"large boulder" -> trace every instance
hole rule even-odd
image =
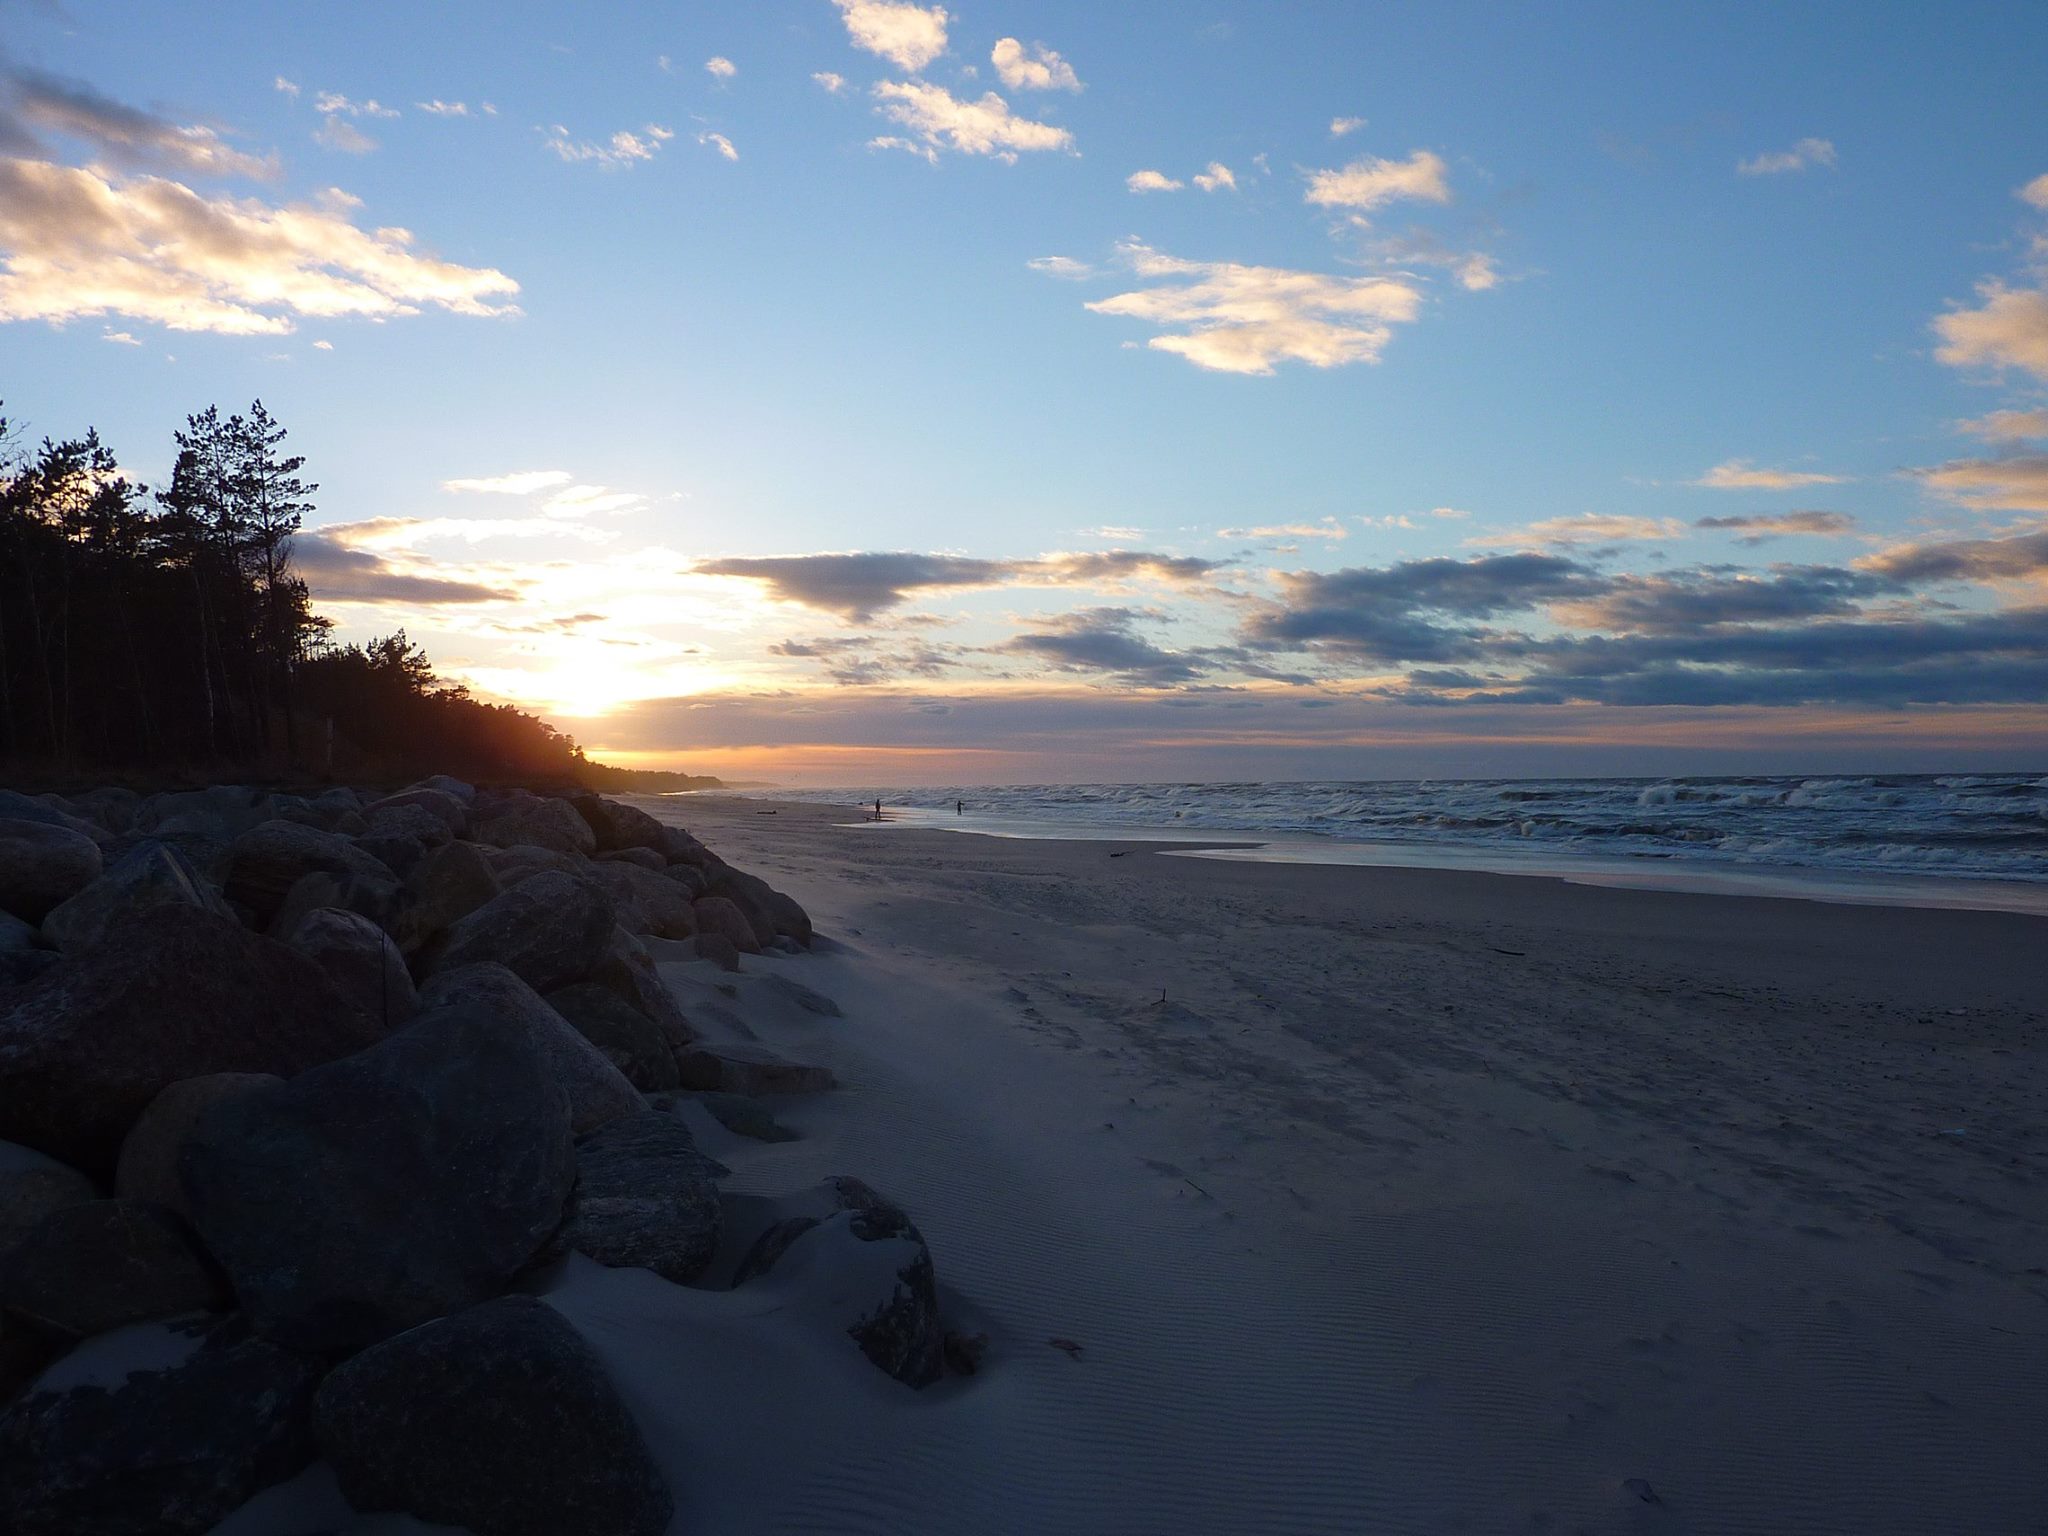
[[[309,873],[322,872],[338,876],[357,876],[371,881],[391,879],[391,871],[382,862],[355,845],[348,837],[291,821],[273,819],[257,826],[235,838],[224,892],[229,899],[249,907],[259,927],[268,927],[297,881]]]
[[[52,910],[43,921],[43,934],[62,952],[77,953],[103,944],[118,935],[137,914],[164,906],[186,906],[226,916],[232,915],[224,900],[189,868],[182,857],[160,841],[148,840],[129,849],[106,868],[99,877]]]
[[[434,790],[453,796],[465,807],[472,805],[478,796],[474,786],[463,780],[444,774],[435,774],[421,780],[408,788],[415,790]]]
[[[32,1146],[90,1173],[110,1174],[123,1136],[155,1095],[173,1081],[215,1072],[272,1072],[285,1076],[361,1049],[383,1033],[307,959],[216,914],[176,905],[146,912],[129,924],[120,943],[65,961],[0,1001],[0,1138]]]
[[[710,881],[703,871],[688,863],[673,863],[666,866],[663,871],[664,876],[675,882],[694,899],[710,894]]]
[[[134,825],[137,830],[162,838],[189,835],[227,843],[274,815],[273,798],[267,793],[244,786],[220,785],[192,791],[169,792],[151,796],[140,805]]]
[[[590,875],[585,861],[577,855],[564,853],[551,849],[522,845],[492,851],[487,855],[490,866],[503,888],[507,889],[536,874],[553,871],[565,873],[581,878]]]
[[[667,827],[648,813],[638,808],[593,795],[577,797],[572,804],[592,830],[598,849],[604,851],[638,848],[660,851],[665,845]]]
[[[355,912],[389,932],[402,927],[404,903],[399,879],[380,863],[378,870],[337,873],[317,869],[296,880],[267,926],[270,936],[284,941],[310,912],[327,908]]]
[[[220,1282],[188,1240],[176,1218],[160,1207],[114,1198],[71,1206],[46,1216],[0,1260],[0,1303],[13,1315],[60,1336],[83,1339],[134,1323],[220,1307],[225,1298]]]
[[[548,993],[547,1003],[626,1077],[635,1088],[644,1092],[666,1091],[680,1085],[675,1055],[654,1022],[607,989],[594,983],[580,983]]]
[[[118,786],[108,786],[83,792],[73,798],[73,804],[78,814],[95,822],[108,833],[123,834],[134,828],[142,802],[141,797],[134,791]]]
[[[593,1350],[558,1312],[533,1296],[507,1296],[412,1330],[365,1351],[337,1368],[320,1387],[314,1406],[314,1431],[344,1495],[358,1511],[396,1511],[484,1536],[661,1536],[673,1515],[672,1496],[628,1411]]]
[[[58,827],[76,832],[97,843],[108,835],[107,830],[89,817],[81,815],[69,802],[53,794],[30,796],[11,790],[0,789],[0,819],[17,819]]]
[[[808,914],[800,904],[756,875],[728,867],[717,884],[716,890],[738,904],[756,927],[757,935],[764,919],[771,930],[771,935],[782,935],[808,948],[814,933]]]
[[[464,799],[439,788],[416,786],[372,803],[363,809],[370,826],[375,827],[384,813],[417,810],[430,814],[441,823],[447,835],[436,839],[437,843],[465,835],[469,819],[468,805]]]
[[[667,868],[666,860],[658,851],[644,847],[629,848],[598,853],[595,857],[600,862],[618,862],[629,863],[658,874]]]
[[[937,1381],[943,1369],[943,1339],[932,1259],[921,1233],[903,1210],[855,1178],[831,1178],[801,1197],[777,1203],[796,1212],[764,1230],[733,1274],[736,1287],[770,1274],[801,1298],[793,1308],[841,1329],[880,1370],[916,1389]]]
[[[615,926],[589,978],[655,1022],[672,1051],[680,1051],[696,1038],[696,1031],[689,1023],[674,996],[662,979],[648,947],[624,928]]]
[[[308,1350],[349,1350],[500,1293],[556,1232],[576,1174],[567,1100],[535,1044],[472,1003],[435,1010],[361,1054],[312,1070],[279,1087],[225,1100],[206,1112],[185,1142],[180,1164],[194,1224],[260,1332]]]
[[[190,1214],[177,1164],[186,1138],[202,1115],[217,1101],[282,1084],[283,1078],[263,1073],[217,1073],[180,1080],[162,1089],[149,1103],[122,1143],[114,1177],[115,1193],[125,1200],[149,1202],[167,1208],[188,1221]]]
[[[90,1340],[50,1367],[0,1421],[0,1528],[13,1536],[201,1536],[263,1489],[298,1474],[314,1457],[310,1405],[325,1364],[254,1337],[241,1318],[198,1319],[130,1327]]]
[[[566,800],[527,796],[503,801],[474,813],[476,840],[500,847],[533,846],[586,857],[596,851],[596,839],[589,825]]]
[[[475,844],[457,840],[427,853],[407,876],[398,934],[402,947],[411,954],[500,893],[503,887],[482,850]]]
[[[683,939],[694,936],[698,928],[689,894],[675,881],[630,863],[603,861],[592,864],[591,871],[616,898],[619,923],[636,934],[651,934],[662,938]]]
[[[699,931],[714,933],[726,938],[742,953],[756,954],[761,952],[765,939],[739,906],[727,897],[716,895],[697,898],[693,904],[694,914]],[[774,937],[772,929],[766,937]]]
[[[420,993],[422,1007],[435,1009],[457,1004],[475,1004],[504,1028],[523,1033],[540,1053],[550,1074],[568,1096],[572,1132],[580,1136],[621,1117],[644,1109],[643,1095],[600,1050],[575,1029],[547,1001],[502,965],[484,962],[440,972],[427,981]]]
[[[9,1143],[0,1143],[0,1254],[4,1254],[50,1213],[98,1199],[99,1191],[93,1181],[80,1172],[30,1148]]]
[[[414,984],[398,946],[384,930],[365,916],[340,909],[319,907],[303,916],[286,942],[321,969],[342,993],[387,1030],[406,1022],[418,1008]]]
[[[102,851],[97,840],[66,826],[16,817],[0,818],[0,908],[27,922],[40,924],[54,908],[77,894],[102,874]]]
[[[647,1110],[612,1123],[578,1142],[578,1182],[564,1234],[566,1245],[609,1267],[643,1267],[679,1285],[698,1279],[715,1256],[721,1234],[722,1216],[715,1176],[722,1168],[697,1148],[686,1125],[673,1114]]]
[[[456,923],[433,949],[430,972],[483,962],[499,962],[543,994],[589,975],[604,957],[614,929],[614,906],[609,896],[596,886],[557,871],[536,875],[507,890]]]

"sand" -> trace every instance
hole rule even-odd
[[[955,1326],[992,1337],[981,1374],[911,1394],[766,1289],[702,1293],[576,1261],[550,1296],[605,1355],[678,1491],[677,1532],[1856,1532],[2039,1532],[2048,1508],[2048,1166],[2047,919],[1624,890],[1467,872],[1267,865],[1173,857],[1143,843],[1019,841],[857,823],[827,807],[699,796],[647,804],[803,901],[832,942],[801,958],[750,960],[731,1009],[772,1049],[834,1069],[839,1091],[777,1104],[802,1141],[763,1146],[692,1120],[742,1192],[775,1193],[851,1172],[903,1203],[929,1239]],[[285,1531],[318,1513],[319,1471],[230,1526]],[[772,993],[775,974],[832,996],[846,1016],[825,1018]],[[663,967],[688,1007],[717,979],[695,963]]]

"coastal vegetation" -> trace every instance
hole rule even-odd
[[[479,780],[655,792],[716,786],[715,778],[620,769],[591,761],[568,735],[521,709],[476,698],[462,684],[442,678],[403,630],[362,643],[339,642],[294,562],[294,544],[319,490],[287,447],[286,429],[259,400],[237,415],[209,405],[174,433],[175,454],[168,483],[153,490],[131,477],[96,431],[30,445],[0,404],[0,758],[14,784],[126,772],[157,782],[347,780],[398,783],[439,771]]]

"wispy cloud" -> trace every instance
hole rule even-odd
[[[0,141],[14,154],[47,156],[51,153],[42,136],[51,135],[85,144],[96,158],[125,171],[160,171],[198,176],[235,176],[269,181],[280,173],[275,156],[259,157],[231,147],[215,128],[200,124],[181,124],[108,98],[83,82],[30,69],[10,68],[0,59]]]
[[[941,148],[1013,162],[1019,153],[1071,149],[1073,135],[1064,128],[1017,116],[1000,95],[989,91],[975,101],[959,100],[941,86],[914,81],[878,83],[873,89],[880,114],[916,134],[915,141],[875,140],[876,146],[913,148],[934,159]]]
[[[1003,37],[995,44],[991,54],[991,60],[1002,83],[1012,90],[1063,90],[1077,92],[1084,89],[1071,65],[1056,52],[1036,42],[1027,49],[1017,38]]]
[[[510,300],[519,284],[499,270],[458,265],[418,252],[412,232],[397,227],[359,228],[351,218],[360,200],[332,190],[316,202],[271,206],[252,199],[210,198],[174,181],[147,176],[116,181],[95,170],[0,158],[0,320],[64,321],[85,316],[117,315],[159,323],[170,329],[245,334],[291,332],[298,316],[386,318],[415,314],[427,306],[474,316],[516,314]]]
[[[1853,518],[1843,513],[1824,510],[1798,510],[1780,514],[1757,514],[1701,517],[1693,525],[1703,529],[1736,533],[1741,544],[1753,546],[1778,537],[1797,535],[1824,537],[1842,536],[1854,531],[1856,524]]]
[[[1979,418],[1961,421],[1956,424],[1958,430],[1992,441],[2015,442],[2048,437],[2048,408],[2025,410],[1997,410]]]
[[[1713,467],[1691,484],[1703,487],[1730,490],[1783,490],[1815,485],[1842,483],[1846,477],[1821,473],[1782,470],[1756,467],[1747,459],[1731,459]]]
[[[1219,162],[1211,161],[1204,172],[1196,174],[1192,179],[1195,186],[1206,192],[1214,192],[1220,190],[1235,190],[1238,184],[1235,176],[1229,167]]]
[[[1366,126],[1367,121],[1364,117],[1350,116],[1338,116],[1331,119],[1329,125],[1329,132],[1332,137],[1344,137]]]
[[[471,111],[466,103],[461,101],[449,102],[436,98],[415,103],[416,109],[433,116],[446,117],[468,117]]]
[[[1474,548],[1535,548],[1666,540],[1684,537],[1687,526],[1674,519],[1590,512],[1541,520],[1519,529],[1468,538],[1463,543]]]
[[[543,143],[565,163],[594,163],[604,170],[621,170],[652,159],[659,150],[675,137],[673,130],[650,122],[637,133],[621,130],[600,143],[574,139],[562,124],[543,130]]]
[[[1054,255],[1032,258],[1027,263],[1028,268],[1042,274],[1069,281],[1083,280],[1095,276],[1095,269],[1088,264],[1063,255]]]
[[[707,73],[720,80],[731,80],[738,72],[737,67],[730,59],[723,56],[713,56],[706,61],[703,67]]]
[[[697,134],[697,143],[716,149],[719,154],[728,161],[739,161],[740,155],[732,142],[725,134],[709,131]]]
[[[1326,517],[1319,522],[1283,524],[1252,527],[1219,529],[1216,537],[1228,539],[1319,539],[1342,542],[1348,535],[1348,531],[1333,517]]]
[[[363,131],[344,116],[332,115],[323,119],[320,127],[313,135],[315,141],[326,148],[353,155],[369,154],[379,148],[379,141]]]
[[[1823,138],[1808,137],[1800,140],[1788,150],[1762,153],[1737,165],[1737,173],[1748,176],[1782,174],[1803,171],[1814,167],[1833,168],[1837,162],[1837,150],[1832,142]]]
[[[575,479],[571,472],[559,470],[514,471],[496,476],[447,479],[442,482],[442,490],[453,493],[494,494],[525,496],[567,485]]]
[[[314,104],[316,111],[326,115],[355,118],[394,119],[401,115],[397,109],[388,107],[374,99],[356,101],[340,93],[323,91],[316,93]]]
[[[2048,512],[2048,453],[2031,453],[1992,458],[1963,459],[1909,472],[1935,494],[1958,505],[1976,510],[2010,510]]]
[[[922,70],[947,50],[949,13],[941,6],[922,6],[897,0],[832,0],[839,9],[852,45],[890,61],[910,74]]]
[[[848,83],[844,75],[831,71],[820,71],[812,73],[810,78],[830,94],[841,94],[846,88]]]
[[[1245,264],[1183,260],[1131,241],[1118,249],[1122,263],[1148,286],[1087,304],[1096,313],[1145,321],[1163,330],[1145,343],[1208,370],[1263,375],[1287,360],[1324,368],[1377,361],[1396,324],[1415,320],[1422,296],[1413,285],[1393,278],[1340,276]]]

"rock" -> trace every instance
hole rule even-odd
[[[517,846],[511,848],[492,851],[488,856],[490,867],[505,890],[537,873],[560,872],[581,878],[587,874],[587,863],[578,856],[538,847]]]
[[[0,789],[0,820],[16,819],[73,831],[98,844],[108,835],[107,830],[91,819],[78,814],[68,802],[55,795],[29,796],[16,791]]]
[[[605,852],[642,847],[659,853],[665,845],[667,828],[653,816],[638,808],[592,795],[577,798],[572,804],[594,833],[597,848]]]
[[[263,1073],[217,1073],[180,1080],[165,1087],[152,1099],[122,1143],[114,1179],[115,1193],[124,1200],[152,1202],[189,1221],[189,1211],[177,1163],[185,1140],[202,1114],[218,1101],[283,1083],[281,1077]]]
[[[759,919],[765,919],[775,935],[785,936],[806,947],[810,944],[813,928],[808,915],[800,904],[756,875],[728,867],[716,888],[719,893],[735,900],[756,924],[758,934]]]
[[[42,821],[12,817],[0,819],[0,908],[29,923],[40,924],[55,907],[73,897],[102,874],[102,855],[99,843],[79,831]]]
[[[766,1143],[779,1143],[801,1139],[797,1133],[780,1124],[769,1109],[753,1098],[716,1091],[699,1091],[688,1096],[688,1101],[699,1103],[727,1130],[735,1134]],[[673,1095],[666,1103],[678,1102]]]
[[[16,953],[42,948],[45,938],[38,927],[4,911],[0,911],[0,953]]]
[[[647,947],[625,929],[614,927],[604,952],[588,978],[604,987],[655,1022],[672,1051],[680,1051],[696,1038],[696,1032],[689,1024],[675,998],[661,978]]]
[[[788,1204],[806,1208],[762,1233],[734,1273],[734,1287],[771,1273],[800,1297],[793,1305],[838,1324],[877,1368],[916,1389],[936,1381],[942,1372],[943,1338],[932,1259],[923,1237],[905,1212],[857,1179],[835,1177]]]
[[[703,844],[683,828],[665,825],[659,848],[671,865],[681,864],[702,868],[723,865]]]
[[[79,814],[95,822],[108,832],[117,835],[126,833],[133,829],[142,805],[141,797],[131,790],[117,786],[108,786],[84,792],[74,798],[74,804]]]
[[[572,1133],[581,1136],[624,1115],[635,1114],[645,1108],[642,1095],[608,1058],[524,982],[500,964],[481,963],[438,973],[421,988],[421,1006],[432,1009],[460,1003],[476,1003],[503,1028],[522,1031],[541,1053],[553,1078],[568,1096]]]
[[[740,952],[731,940],[721,933],[699,932],[692,941],[697,958],[711,961],[729,974],[741,972]]]
[[[311,803],[313,808],[329,818],[331,822],[345,816],[360,816],[365,800],[354,790],[345,786],[334,786],[313,797]]]
[[[418,1001],[413,982],[397,944],[376,924],[360,914],[333,908],[318,908],[304,915],[286,942],[320,968],[341,992],[388,1032],[408,1020],[416,1010]]]
[[[350,840],[359,851],[373,858],[402,882],[423,859],[429,846],[415,837],[394,833],[382,833],[366,828],[362,833],[352,835]]]
[[[258,927],[268,928],[295,883],[308,873],[321,872],[344,877],[352,875],[371,881],[388,881],[392,876],[388,867],[342,835],[284,820],[269,820],[235,838],[224,895],[252,910]]]
[[[36,1379],[60,1351],[60,1346],[45,1334],[0,1314],[0,1410],[4,1410]]]
[[[366,1351],[337,1368],[320,1387],[313,1411],[318,1442],[350,1504],[362,1511],[402,1511],[422,1520],[461,1527],[480,1536],[662,1536],[674,1512],[667,1484],[594,1351],[556,1310],[531,1296],[509,1296],[420,1327]]]
[[[497,896],[456,923],[435,947],[430,972],[483,962],[500,963],[543,994],[590,975],[605,957],[615,925],[612,903],[603,891],[557,871],[533,876]]]
[[[660,853],[650,848],[634,847],[597,853],[597,861],[629,863],[655,873],[661,873],[667,868],[666,862]]]
[[[549,993],[545,1001],[613,1064],[635,1088],[647,1092],[669,1090],[680,1085],[676,1058],[657,1025],[606,988],[593,983],[581,983]]]
[[[0,1261],[0,1304],[15,1316],[58,1335],[83,1338],[139,1322],[218,1308],[226,1300],[222,1286],[185,1237],[177,1218],[159,1207],[113,1198],[74,1205],[45,1216]]]
[[[362,810],[371,827],[375,827],[385,812],[406,813],[416,810],[430,814],[439,822],[446,835],[434,839],[435,845],[464,836],[469,822],[469,808],[465,799],[438,788],[416,786],[372,803]]]
[[[47,949],[0,950],[0,989],[24,986],[55,966],[62,958],[56,951]]]
[[[405,886],[405,905],[399,926],[401,946],[414,951],[498,895],[503,888],[483,850],[473,843],[456,841],[430,851],[408,875]]]
[[[613,1122],[577,1143],[578,1183],[564,1234],[566,1245],[609,1267],[643,1267],[677,1284],[697,1280],[714,1257],[721,1233],[722,1214],[714,1177],[724,1169],[697,1148],[685,1124],[671,1114],[648,1110]]]
[[[403,902],[399,880],[380,862],[379,872],[337,874],[324,871],[309,872],[294,883],[268,926],[269,935],[283,942],[310,912],[327,909],[355,912],[388,931],[402,924]]]
[[[375,837],[401,837],[417,841],[425,848],[439,847],[454,840],[467,817],[449,797],[439,797],[450,802],[461,819],[452,826],[446,814],[432,807],[415,803],[402,796],[396,799],[380,802],[365,813],[367,835]]]
[[[715,1045],[699,1043],[686,1048],[675,1059],[682,1087],[759,1097],[774,1094],[803,1094],[825,1092],[837,1085],[834,1075],[825,1067],[791,1062],[760,1046],[743,1042],[722,1042]]]
[[[0,1142],[0,1254],[4,1254],[49,1214],[98,1199],[99,1191],[91,1178],[29,1147]]]
[[[442,773],[428,776],[408,788],[412,790],[434,790],[451,795],[467,808],[476,800],[477,790],[467,782]]]
[[[159,1090],[182,1079],[218,1072],[274,1072],[284,1077],[363,1048],[382,1034],[309,960],[220,916],[181,905],[147,911],[129,925],[121,942],[66,961],[0,1001],[0,1137],[33,1146],[89,1173],[111,1173],[122,1138]]]
[[[162,843],[150,839],[126,851],[96,879],[50,911],[43,921],[43,932],[59,950],[75,954],[106,942],[138,914],[161,906],[182,905],[231,917],[231,912],[220,896],[188,868],[182,858]]]
[[[500,847],[530,846],[587,857],[596,851],[596,839],[589,825],[566,800],[528,797],[497,803],[489,809],[478,812],[475,818],[475,839]]]
[[[665,867],[663,873],[665,877],[675,882],[685,890],[693,900],[710,894],[710,882],[703,872],[692,865],[684,863],[674,863]]]
[[[616,899],[619,923],[634,933],[673,939],[688,939],[698,931],[690,896],[678,883],[631,863],[597,862],[590,869]]]
[[[284,1344],[315,1351],[354,1349],[501,1292],[556,1232],[576,1174],[567,1100],[536,1045],[471,1002],[437,1009],[357,1056],[311,1070],[284,1085],[218,1102],[203,1115],[184,1144],[180,1166],[195,1226],[260,1332]]]
[[[727,939],[742,953],[756,954],[761,951],[762,941],[754,926],[733,901],[723,896],[697,897],[692,903],[699,931],[715,933]]]
[[[752,891],[736,882],[740,872],[728,868],[711,880],[711,895],[731,902],[740,912],[753,932],[757,944],[764,950],[772,946],[778,934],[774,920]]]
[[[214,786],[200,790],[166,793],[148,797],[139,808],[134,828],[166,840],[178,835],[194,835],[227,843],[273,816],[271,796],[244,786]]]
[[[298,1474],[316,1454],[310,1427],[311,1398],[325,1366],[252,1336],[242,1319],[198,1319],[131,1327],[88,1341],[49,1368],[0,1421],[0,1527],[14,1536],[201,1536],[263,1489]]]

